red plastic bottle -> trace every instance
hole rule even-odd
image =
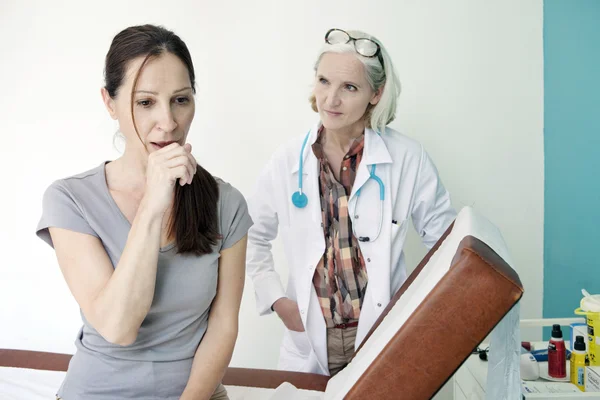
[[[553,324],[552,336],[548,346],[548,373],[550,377],[557,378],[566,378],[566,350],[562,331],[559,324]]]

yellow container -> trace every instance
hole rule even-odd
[[[575,349],[571,352],[570,361],[570,382],[578,387],[581,391],[585,391],[585,381],[586,359],[587,349],[583,350],[584,349]]]
[[[582,315],[586,316],[587,321],[588,333],[588,348],[587,350],[589,357],[590,366],[600,366],[600,312],[585,311],[580,308],[575,309],[575,314]],[[575,340],[572,337],[571,340]]]

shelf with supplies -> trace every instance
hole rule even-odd
[[[488,367],[488,362],[480,358],[480,354],[472,354],[454,376],[454,400],[486,400],[486,387]],[[522,381],[522,389],[525,385],[531,390],[538,390],[545,391],[545,393],[524,393],[522,399],[526,400],[535,399],[558,399],[567,400],[590,399],[600,399],[600,392],[583,392],[579,391],[570,393],[549,393],[549,391],[565,389],[571,387],[555,380],[540,379],[533,381]],[[556,319],[531,319],[521,320],[520,328],[545,327],[550,327],[554,324],[558,324],[567,329],[572,324],[585,323],[585,318],[558,318]],[[537,350],[547,348],[549,342],[531,342],[532,347]],[[540,377],[547,376],[547,362],[539,362]],[[478,348],[484,350],[489,346],[483,342]],[[567,342],[565,346],[569,349],[571,343]],[[569,375],[567,370],[567,384]],[[569,368],[569,360],[566,367]],[[523,342],[527,339],[522,337]]]

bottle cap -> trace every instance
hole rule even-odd
[[[563,338],[563,334],[561,328],[559,324],[555,324],[553,325],[552,334],[552,338]]]
[[[584,341],[584,337],[579,335],[577,337],[576,335],[576,340],[574,344],[574,349],[577,350],[584,351],[586,350],[586,346]]]

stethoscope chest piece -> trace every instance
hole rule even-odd
[[[292,202],[295,207],[300,208],[305,208],[308,202],[308,198],[307,198],[306,194],[303,193],[299,191],[296,191],[292,196]]]

